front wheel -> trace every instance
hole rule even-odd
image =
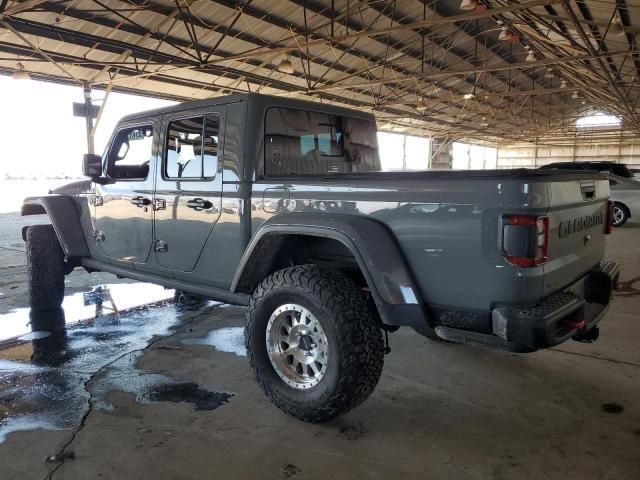
[[[245,341],[251,366],[259,384],[269,399],[284,412],[303,421],[320,422],[329,420],[361,404],[373,391],[381,375],[384,353],[384,341],[378,320],[373,317],[365,297],[352,280],[340,272],[311,265],[303,265],[280,270],[265,279],[256,289],[249,304],[245,330]]]
[[[26,232],[26,244],[28,285],[29,307],[37,309],[56,309],[61,306],[64,295],[64,279],[67,268],[62,249],[52,225],[29,226]]]
[[[613,227],[619,227],[625,224],[628,219],[630,215],[628,210],[626,206],[621,203],[615,202],[613,206]]]

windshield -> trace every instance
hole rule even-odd
[[[268,109],[265,124],[265,171],[267,175],[276,176],[374,172],[382,171],[378,150],[376,125],[374,121],[304,110],[277,107]]]

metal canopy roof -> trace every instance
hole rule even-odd
[[[22,0],[0,0],[0,73],[12,74],[21,67],[33,78],[132,92],[179,100],[204,98],[237,92],[256,92],[306,98],[374,111],[382,129],[486,141],[522,141],[550,135],[565,135],[574,130],[576,116],[598,109],[622,116],[625,128],[639,133],[640,55],[637,40],[640,24],[640,0],[478,0],[473,10],[460,10],[460,0],[285,0]],[[278,65],[286,56],[294,66],[291,74],[278,71]]]

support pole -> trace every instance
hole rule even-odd
[[[84,88],[85,110],[86,129],[87,143],[87,153],[91,154],[95,153],[94,145],[93,126],[92,109],[91,92],[91,88],[89,84],[85,84]]]
[[[407,134],[405,133],[403,137],[403,155],[402,170],[405,171],[406,171],[407,167],[407,161],[406,163],[407,157],[406,152],[406,148]]]

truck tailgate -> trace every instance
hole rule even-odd
[[[605,178],[589,179],[565,180],[548,183],[550,206],[548,211],[549,223],[549,241],[548,260],[544,267],[544,279],[543,296],[550,294],[580,278],[601,261],[604,252],[609,190],[609,184]]]

